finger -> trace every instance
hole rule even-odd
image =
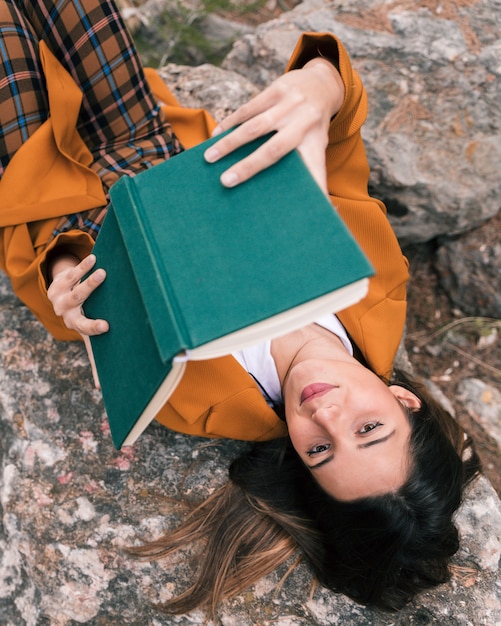
[[[61,281],[65,281],[71,285],[75,285],[79,283],[94,266],[96,262],[96,258],[94,254],[90,254],[77,264],[68,271],[59,275],[58,275],[57,279]]]
[[[80,324],[81,329],[80,333],[82,334],[82,332],[90,336],[95,336],[103,334],[109,331],[109,324],[106,320],[100,319],[90,319],[84,317]]]
[[[63,317],[63,321],[68,328],[76,331],[83,336],[87,335],[92,336],[103,334],[109,330],[109,324],[106,320],[100,319],[91,319],[86,317],[84,311],[80,308],[75,308],[68,311]]]
[[[260,172],[274,164],[296,147],[297,143],[294,132],[284,132],[286,131],[274,135],[248,156],[235,164],[221,175],[221,183],[227,187],[232,187],[244,182]]]
[[[96,257],[94,254],[90,254],[82,260],[75,268],[76,274],[80,274],[80,278],[82,277],[94,267],[96,262]]]
[[[294,108],[296,100],[295,95],[290,93],[280,86],[272,85],[248,103],[243,105],[219,124],[213,134],[217,135],[224,130],[234,129],[226,135],[205,152],[205,157],[208,162],[213,162],[225,156],[245,144],[271,132],[283,127],[283,121]]]
[[[94,272],[84,280],[73,285],[67,294],[66,298],[67,302],[67,306],[71,308],[76,307],[81,307],[87,299],[106,278],[106,273],[104,269],[100,268]]]
[[[247,144],[259,137],[265,135],[270,131],[275,130],[272,118],[269,111],[253,118],[238,126],[231,132],[218,141],[205,151],[204,156],[207,162],[211,163],[215,162],[231,153],[242,146]]]
[[[227,187],[232,187],[245,181],[278,161],[296,147],[312,176],[324,193],[328,194],[326,171],[326,155],[325,150],[327,142],[327,137],[310,136],[298,145],[299,139],[296,132],[292,132],[289,128],[289,132],[281,131],[273,136],[250,155],[237,163],[221,175],[221,183]]]

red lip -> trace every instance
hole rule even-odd
[[[315,398],[319,397],[323,395],[335,387],[334,385],[319,382],[311,384],[304,388],[301,394],[300,401],[301,404],[308,402]]]

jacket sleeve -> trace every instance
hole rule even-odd
[[[173,430],[187,434],[211,438],[226,438],[249,441],[263,441],[286,436],[286,425],[266,403],[256,383],[231,355],[204,361],[190,361],[181,381],[168,401],[157,415],[156,420]]]
[[[370,197],[368,191],[369,167],[360,131],[367,115],[367,98],[361,79],[352,66],[346,49],[336,37],[327,33],[307,33],[302,36],[292,56],[288,69],[300,67],[313,57],[322,56],[334,63],[340,72],[345,88],[345,98],[340,110],[331,122],[326,158],[329,195],[333,204],[370,260],[375,270],[375,276],[371,278],[367,296],[359,303],[342,312],[338,316],[367,360],[369,365],[379,374],[388,378],[391,374],[392,364],[404,331],[406,312],[406,286],[408,278],[408,265],[386,215],[386,208],[380,200]]]

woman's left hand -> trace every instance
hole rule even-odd
[[[293,70],[281,76],[260,94],[228,116],[216,128],[213,134],[238,126],[205,152],[206,161],[214,162],[241,146],[272,131],[276,131],[274,135],[254,152],[225,171],[221,177],[221,183],[229,188],[247,180],[260,171],[272,165],[289,152],[297,148],[309,170],[321,188],[327,193],[325,152],[328,141],[328,132],[331,119],[341,108],[345,93],[343,82],[337,69],[326,59],[321,57],[310,60],[302,69]]]

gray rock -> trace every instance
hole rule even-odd
[[[194,67],[173,64],[169,64],[158,71],[175,96],[184,106],[192,108],[206,108],[218,121],[223,119],[237,108],[259,93],[259,88],[242,75],[207,64]]]
[[[466,378],[458,385],[458,395],[465,408],[473,419],[482,425],[485,429],[497,442],[501,455],[501,394],[500,390],[476,378]]]
[[[93,388],[85,351],[80,344],[56,343],[13,295],[4,276],[0,280],[0,435],[0,624],[7,626],[66,626],[77,623],[129,625],[205,624],[204,617],[200,611],[177,617],[164,617],[152,606],[186,587],[189,579],[188,563],[194,547],[187,545],[180,558],[161,563],[137,561],[128,557],[122,549],[145,538],[154,538],[183,518],[182,501],[198,502],[226,480],[228,464],[247,444],[220,440],[212,441],[180,435],[151,424],[135,445],[116,452],[112,446],[100,393]],[[473,485],[457,518],[463,540],[461,550],[454,559],[452,582],[422,595],[395,616],[360,607],[344,597],[314,586],[310,569],[303,563],[281,584],[290,562],[257,583],[251,590],[221,605],[217,624],[239,626],[261,624],[328,626],[332,624],[371,626],[445,623],[457,626],[491,626],[501,623],[499,559],[501,555],[501,503],[489,482],[481,477]]]
[[[94,390],[83,346],[56,343],[13,295],[5,278],[0,278],[0,454],[0,623],[6,626],[65,625],[80,623],[128,625],[203,624],[204,616],[198,612],[176,618],[163,616],[151,606],[184,588],[190,576],[185,563],[193,551],[188,545],[180,560],[167,563],[140,562],[127,557],[122,548],[143,538],[156,537],[184,515],[179,500],[199,501],[225,481],[229,462],[246,444],[184,437],[152,424],[134,446],[118,452],[112,447],[100,393]],[[184,104],[207,107],[220,119],[281,72],[301,30],[333,30],[345,42],[367,86],[371,108],[366,134],[374,187],[387,202],[401,240],[423,240],[468,231],[499,210],[500,163],[499,60],[499,0],[480,0],[475,3],[443,3],[432,9],[417,5],[377,3],[369,0],[326,2],[314,0],[240,38],[224,63],[224,69],[166,67],[162,74]],[[435,624],[485,626],[501,625],[501,503],[489,482],[483,477],[474,482],[457,517],[463,544],[454,560],[452,582],[422,595],[395,617],[359,607],[344,597],[316,587],[311,594],[312,576],[303,563],[280,585],[289,563],[258,583],[254,588],[221,606],[217,622],[222,625],[388,625]],[[482,416],[481,382],[466,381],[461,391],[465,404]],[[163,11],[162,0],[149,0],[148,11]],[[484,425],[494,434],[490,411]],[[493,277],[493,287],[499,294],[499,277]]]
[[[245,34],[252,32],[253,28],[240,21],[239,22],[224,18],[216,14],[208,14],[201,22],[200,26],[202,33],[206,36],[208,41],[212,42],[215,50],[220,51],[228,47],[231,43]]]

